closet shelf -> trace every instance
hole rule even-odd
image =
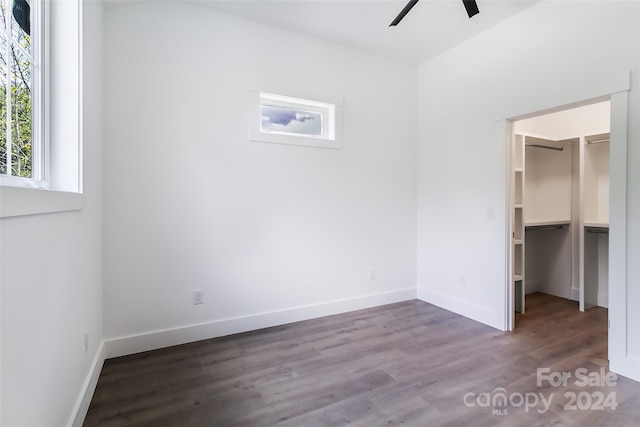
[[[584,222],[584,227],[597,228],[609,228],[609,224],[607,223],[588,222]]]
[[[523,280],[523,276],[521,275],[515,275],[514,274],[513,279],[514,282],[521,281]]]
[[[571,224],[571,220],[554,220],[550,221],[533,221],[525,222],[525,228],[534,227],[546,226],[563,225],[569,225]]]

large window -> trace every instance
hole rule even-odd
[[[41,124],[43,120],[41,112],[42,90],[41,32],[40,0],[0,0],[0,174],[4,177],[26,178],[30,182],[36,182],[44,179],[43,161],[44,141]]]
[[[83,0],[0,0],[0,218],[77,210],[82,209],[83,202],[82,171],[82,86],[82,32]]]

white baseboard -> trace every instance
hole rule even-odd
[[[333,301],[240,317],[225,319],[199,324],[191,325],[110,339],[105,342],[105,358],[112,358],[177,345],[239,333],[315,318],[393,303],[416,299],[416,288],[408,288],[399,290]]]
[[[597,306],[605,308],[608,308],[608,293],[598,293],[597,300]],[[579,289],[576,289],[572,288],[571,291],[571,300],[575,301],[579,301],[580,299],[580,294]]]
[[[102,341],[91,365],[91,368],[82,387],[81,391],[67,424],[70,427],[81,427],[83,424],[100,375],[105,359],[105,343]]]
[[[417,291],[417,298],[423,301],[445,309],[452,312],[490,326],[503,331],[505,323],[504,316],[499,313],[478,305],[470,303],[469,301],[451,297],[425,288],[419,287]]]

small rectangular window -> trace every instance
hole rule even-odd
[[[277,133],[293,135],[302,135],[316,137],[323,137],[322,133],[323,113],[292,107],[285,107],[263,103],[261,106],[261,132]]]
[[[334,104],[260,92],[253,94],[250,112],[251,116],[251,141],[268,142],[330,148],[341,148],[337,130],[339,122],[339,107]]]

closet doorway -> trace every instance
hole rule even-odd
[[[584,106],[514,121],[508,149],[511,193],[510,215],[511,244],[510,250],[512,314],[511,329],[517,327],[514,312],[526,314],[527,294],[538,292],[576,301],[581,311],[597,306],[608,308],[609,256],[609,207],[610,203],[609,164],[611,102],[603,101]]]

